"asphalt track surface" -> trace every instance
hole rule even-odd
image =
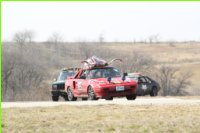
[[[96,101],[72,101],[74,102],[64,101],[55,102],[49,101],[39,101],[19,102],[2,102],[1,105],[2,108],[14,108],[21,107],[19,108],[36,107],[51,107],[65,105],[79,106],[88,105],[94,106],[95,105],[200,105],[200,98],[183,98],[175,98],[169,97],[171,98],[161,97],[157,97],[153,98],[149,97],[139,97],[135,100],[130,100],[130,101],[125,98],[114,98],[113,101],[109,101],[102,99],[100,99]]]

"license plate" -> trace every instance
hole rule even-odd
[[[124,91],[124,86],[116,86],[116,91]]]

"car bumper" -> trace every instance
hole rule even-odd
[[[66,92],[62,90],[63,91],[59,90],[52,90],[51,93],[53,96],[63,96],[68,94]]]
[[[128,87],[124,89],[126,90],[122,91],[116,91],[116,88],[114,87],[110,88],[106,88],[96,89],[95,94],[97,98],[101,98],[116,97],[123,97],[129,95],[134,95],[136,93],[136,89],[135,87],[133,88]]]

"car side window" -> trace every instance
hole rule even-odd
[[[147,77],[145,77],[146,81],[149,83],[151,83],[151,80]]]
[[[80,79],[86,79],[87,71],[83,71],[81,75],[80,74]]]
[[[144,77],[139,77],[139,78],[138,82],[141,83],[146,83],[147,82]]]

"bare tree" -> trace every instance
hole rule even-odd
[[[189,93],[186,91],[186,88],[191,85],[190,78],[191,78],[193,74],[191,72],[185,71],[187,72],[182,72],[179,74],[180,76],[176,78],[176,81],[174,86],[174,90],[170,91],[172,92],[172,96],[173,95],[183,96]]]
[[[26,43],[27,39],[26,33],[25,35],[24,32],[19,32],[15,33],[13,40],[15,41],[13,42],[15,42],[21,46],[21,47]]]
[[[191,85],[190,80],[190,76],[191,78],[192,74],[188,72],[180,72],[180,70],[179,69],[175,67],[172,67],[164,65],[162,66],[161,66],[156,74],[156,78],[159,82],[161,86],[162,90],[161,95],[165,96],[170,95],[186,95],[187,93],[186,88]]]
[[[48,43],[53,44],[56,46],[58,45],[58,44],[63,42],[63,38],[61,34],[56,32],[55,32],[51,34],[47,41]]]
[[[45,70],[42,64],[40,54],[34,54],[39,50],[37,49],[33,49],[33,47],[30,51],[30,47],[23,47],[24,51],[23,56],[21,56],[21,52],[18,48],[14,46],[18,44],[15,44],[11,47],[9,47],[4,45],[3,55],[2,61],[3,59],[2,66],[3,66],[2,71],[2,79],[3,84],[2,88],[3,94],[3,100],[6,101],[25,100],[29,100],[28,96],[33,97],[34,97],[33,92],[39,88],[44,80],[45,74]]]
[[[24,44],[28,42],[31,43],[32,43],[34,36],[34,32],[30,30],[26,30],[24,31],[18,32],[14,34],[13,41],[18,44],[19,44],[21,48],[22,48]]]
[[[177,71],[177,69],[175,68],[171,68],[173,67],[163,65],[159,70],[156,76],[157,76],[157,78],[160,82],[160,83],[162,90],[162,95],[165,96],[170,95],[171,92],[170,91],[172,90],[173,82],[174,78],[175,80],[175,74]]]
[[[27,30],[23,33],[26,35],[27,39],[28,42],[31,43],[32,43],[35,36],[35,35],[34,31],[30,30]]]
[[[2,89],[4,98],[7,99],[7,94],[9,87],[9,82],[10,78],[13,74],[14,68],[16,63],[12,53],[10,53],[12,54],[8,53],[8,51],[3,51],[2,57],[3,55],[2,66],[3,66],[2,71],[3,83],[3,87]]]

